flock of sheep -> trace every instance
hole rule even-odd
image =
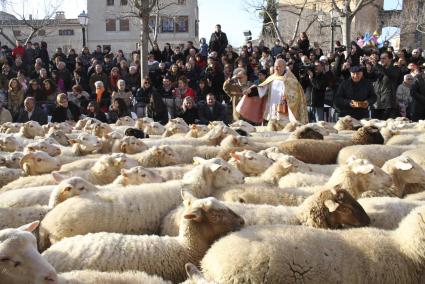
[[[2,124],[0,132],[0,283],[33,283],[37,284],[76,283],[295,283],[425,283],[425,121],[414,123],[401,118],[384,121],[374,120],[359,121],[348,116],[342,118],[335,124],[324,122],[301,125],[271,119],[267,126],[255,127],[244,121],[238,121],[228,126],[219,121],[207,125],[187,125],[182,119],[173,119],[165,126],[146,118],[135,120],[125,117],[110,125],[91,119],[83,119],[74,124],[58,123],[41,126],[36,122]],[[151,137],[143,139],[125,135],[140,130]]]

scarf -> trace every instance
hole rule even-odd
[[[99,103],[100,103],[100,102],[105,91],[105,88],[103,87],[99,88],[96,88],[96,102]]]

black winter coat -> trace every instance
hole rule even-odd
[[[53,109],[51,122],[64,122],[68,120],[68,109],[70,110],[72,117],[73,121],[78,121],[81,115],[80,110],[75,104],[69,101],[68,104],[68,108],[65,108],[61,106],[57,106],[54,110]]]
[[[369,113],[368,109],[358,108],[352,108],[350,104],[351,100],[362,101],[368,100],[369,105],[374,104],[377,98],[375,93],[373,87],[370,82],[363,78],[359,83],[355,83],[350,79],[345,80],[341,83],[335,96],[334,102],[337,112],[342,116],[349,115],[357,119],[367,118],[369,117]]]
[[[413,85],[411,89],[411,95],[413,99],[412,106],[412,120],[417,121],[421,119],[425,119],[425,80],[424,75],[420,74],[415,76],[415,80]]]
[[[210,51],[216,51],[219,55],[224,53],[226,46],[227,48],[228,42],[227,35],[223,32],[218,32],[220,33],[215,32],[211,34],[211,35],[209,43],[209,47]]]
[[[387,68],[377,64],[372,68],[376,79],[373,84],[377,98],[376,104],[374,106],[375,109],[386,109],[397,108],[396,96],[396,92],[397,88],[400,83],[401,75],[400,71],[397,67],[391,66]]]
[[[306,93],[308,105],[315,107],[323,107],[324,105],[326,88],[328,85],[327,78],[325,74],[322,73],[317,75],[315,74],[314,76],[310,81],[309,87],[306,88],[307,92]]]

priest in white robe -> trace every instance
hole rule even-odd
[[[289,120],[291,122],[298,122],[302,124],[308,123],[308,115],[306,101],[302,86],[292,72],[286,66],[286,62],[282,59],[277,59],[274,65],[274,73],[258,86],[258,93],[260,97],[266,100],[264,109],[263,118],[264,120],[277,119]],[[288,114],[280,113],[278,107],[282,100],[286,101],[288,108]]]

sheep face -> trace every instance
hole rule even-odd
[[[277,118],[273,118],[268,121],[267,128],[268,131],[278,131],[283,130],[286,125],[286,123],[284,121],[276,119]]]
[[[61,154],[61,152],[60,148],[50,143],[48,143],[44,141],[39,141],[41,142],[32,143],[28,145],[27,146],[24,150],[24,153],[28,153],[37,151],[41,151],[45,152],[51,156],[53,157],[57,156]]]
[[[3,156],[0,156],[0,166],[6,166],[7,158]]]
[[[337,188],[335,189],[329,190],[330,195],[328,199],[324,200],[324,204],[329,212],[326,217],[326,220],[328,224],[328,228],[338,228],[342,226],[354,226],[358,227],[362,226],[366,226],[370,224],[370,219],[369,217],[362,207],[346,190]]]
[[[20,162],[20,166],[27,175],[37,175],[51,172],[60,169],[61,165],[56,159],[48,155],[46,152],[36,151],[23,156]]]
[[[298,122],[290,122],[283,128],[282,132],[291,132],[295,131],[298,127],[303,126]]]
[[[144,118],[139,118],[135,123],[135,128],[138,128],[140,130],[144,130],[147,125],[154,122],[154,120],[150,118],[146,117],[142,117]]]
[[[1,125],[0,130],[1,133],[11,134],[12,133],[17,133],[19,132],[21,127],[21,123],[14,123],[8,122]]]
[[[23,136],[27,138],[32,139],[37,136],[39,136],[44,137],[45,133],[44,129],[42,128],[38,122],[32,121],[28,121],[21,126],[20,132]]]
[[[410,158],[406,156],[400,156],[386,162],[383,166],[382,169],[387,173],[393,177],[394,182],[396,186],[399,186],[407,184],[420,184],[425,185],[425,170]]]
[[[144,151],[148,149],[148,146],[140,139],[138,139],[132,136],[127,136],[122,139],[120,144],[120,148],[121,152],[129,154],[133,154],[138,153]]]
[[[108,135],[108,134],[112,132],[112,129],[110,125],[106,123],[95,123],[92,130],[92,134],[98,137],[104,137]]]
[[[217,188],[225,187],[226,186],[230,184],[242,184],[244,181],[244,177],[242,173],[238,170],[223,160],[220,165],[219,165],[215,163],[209,163],[208,167],[213,175],[213,186]]]
[[[124,154],[119,153],[117,154],[113,154],[109,156],[110,157],[113,161],[113,166],[119,169],[126,168],[124,169],[129,169],[138,166],[138,162],[136,160],[129,157]],[[108,157],[108,156],[104,156],[107,157]]]
[[[39,283],[41,284],[56,283],[57,277],[55,270],[40,254],[37,249],[36,240],[32,233],[39,225],[39,221],[37,221],[23,226],[17,229],[5,229],[0,231],[0,272],[0,283]]]
[[[22,145],[21,145],[15,137],[11,136],[7,137],[3,137],[1,140],[0,138],[0,150],[2,151],[9,152],[22,151],[23,149]]]
[[[180,228],[180,235],[184,235],[185,233],[189,233],[188,227],[195,228],[195,231],[200,234],[200,239],[204,241],[208,244],[212,244],[214,241],[230,232],[241,229],[245,223],[243,218],[238,215],[215,198],[211,197],[201,199],[197,199],[187,192],[183,190],[183,197],[185,209]]]
[[[247,122],[242,120],[239,120],[229,125],[232,128],[238,128],[243,130],[248,133],[255,132],[256,130],[254,126]]]
[[[190,128],[190,129],[185,136],[186,137],[199,138],[205,135],[209,130],[208,126],[204,125],[199,125],[193,124],[189,126]]]
[[[20,162],[22,158],[25,155],[21,152],[16,152],[9,154],[6,158],[6,166],[9,168],[20,168]]]
[[[165,131],[166,130],[165,127],[158,122],[151,122],[153,123],[146,124],[145,129],[144,127],[144,132],[148,134],[149,135],[162,135]]]
[[[152,171],[140,166],[138,166],[128,170],[126,169],[122,169],[121,171],[121,175],[124,181],[124,185],[136,185],[146,183],[158,183],[166,181],[158,174]]]
[[[50,129],[48,134],[47,137],[50,138],[54,139],[57,143],[63,146],[69,146],[70,144],[68,140],[69,140],[65,133],[64,132],[60,130],[56,130],[52,128],[53,129]]]
[[[93,135],[85,133],[81,133],[76,139],[71,139],[70,138],[69,143],[73,145],[74,148],[82,154],[87,154],[96,151],[100,150],[102,146],[102,144],[101,140],[97,137]]]
[[[162,166],[166,166],[173,165],[177,164],[178,160],[178,156],[177,154],[171,147],[167,146],[161,146],[159,147],[158,147],[156,151],[155,151],[158,156],[159,165]]]
[[[247,175],[258,175],[265,171],[273,162],[272,160],[262,155],[256,153],[250,150],[245,150],[241,152],[230,153],[232,157],[229,161],[229,163],[236,166],[242,172]]]
[[[279,179],[288,174],[294,172],[310,172],[313,170],[309,166],[292,156],[282,156],[267,169],[262,175],[264,181],[270,183],[274,184],[278,183]]]
[[[128,116],[123,117],[119,118],[118,119],[115,124],[117,126],[134,126],[135,122],[136,121],[132,118]]]
[[[217,145],[221,143],[221,141],[229,135],[235,136],[239,136],[239,134],[234,130],[229,127],[220,125],[216,127],[215,127],[208,132],[204,137],[208,140],[210,145]]]
[[[97,187],[85,180],[79,177],[74,177],[67,179],[65,179],[60,175],[56,173],[52,173],[52,175],[59,184],[55,188],[52,193],[50,197],[49,203],[49,207],[52,208],[68,199],[74,196],[78,196],[84,193],[93,192],[98,190]]]
[[[170,119],[168,123],[165,125],[165,129],[172,135],[178,133],[185,133],[189,131],[190,129],[186,122],[181,118],[173,118],[175,119]]]
[[[0,170],[0,187],[5,185],[17,179],[22,176],[22,171],[18,169],[14,169],[3,167],[1,167]]]

